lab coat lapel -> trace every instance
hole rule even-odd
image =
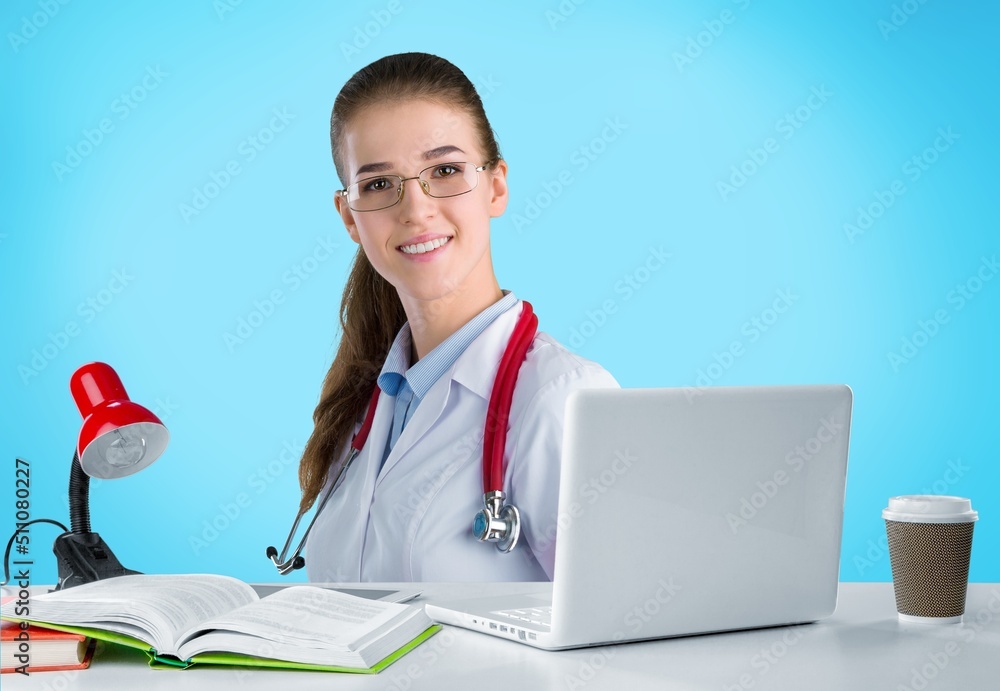
[[[501,357],[512,332],[521,308],[519,301],[515,306],[498,316],[462,354],[431,388],[410,419],[389,455],[376,482],[376,487],[422,438],[433,430],[448,402],[453,382],[459,383],[488,401]],[[475,423],[481,427],[486,420],[480,420]]]
[[[360,464],[364,469],[364,486],[361,496],[371,497],[380,471],[382,458],[391,429],[394,406],[394,398],[383,393],[380,394],[378,404],[369,437],[355,462]],[[368,515],[367,509],[364,516]]]
[[[358,582],[362,580],[363,561],[374,486],[390,425],[393,407],[391,396],[380,395],[368,440],[346,473],[343,483],[317,518],[317,522],[306,548],[309,577],[313,580],[345,582]],[[360,430],[359,422],[354,428],[355,434]],[[351,452],[346,450],[341,453],[345,456]]]
[[[450,391],[451,379],[446,372],[438,381],[433,384],[407,424],[401,433],[385,462],[376,482],[376,487],[381,483],[385,476],[438,420],[446,405]],[[383,453],[388,435],[388,431],[383,438],[382,448]]]
[[[517,320],[522,310],[522,302],[518,301],[514,306],[496,318],[466,350],[456,363],[451,373],[453,379],[488,402],[503,353],[512,335]]]

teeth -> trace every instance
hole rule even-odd
[[[450,237],[443,237],[427,242],[404,246],[401,247],[403,252],[409,254],[418,254],[425,253],[442,246],[450,240]]]

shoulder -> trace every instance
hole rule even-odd
[[[610,373],[599,364],[572,352],[546,332],[538,332],[529,349],[523,366],[533,377],[539,386],[571,387],[606,386],[619,387],[618,383]]]
[[[519,372],[511,412],[512,424],[532,408],[556,413],[556,417],[561,419],[565,400],[573,390],[585,388],[620,388],[616,379],[601,365],[572,352],[555,339],[545,332],[537,332]]]

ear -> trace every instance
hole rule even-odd
[[[334,204],[336,209],[340,215],[348,233],[354,242],[360,244],[360,240],[355,220],[352,212],[348,205],[344,196],[338,191],[334,193]]]
[[[508,188],[506,179],[508,170],[508,166],[505,160],[500,159],[495,168],[490,173],[491,195],[489,209],[489,213],[490,217],[500,217],[504,212],[508,202]]]

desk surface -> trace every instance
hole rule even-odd
[[[4,691],[26,689],[78,690],[141,689],[148,691],[183,689],[307,690],[321,689],[378,689],[404,691],[487,688],[504,689],[573,689],[631,691],[666,689],[733,691],[768,689],[850,690],[951,689],[974,691],[996,690],[1000,673],[1000,584],[970,584],[964,624],[947,626],[900,624],[896,618],[891,583],[841,583],[837,612],[825,621],[799,626],[689,637],[550,653],[450,626],[381,673],[373,676],[212,667],[172,670],[149,670],[142,652],[101,644],[90,669],[73,672],[38,672],[27,678],[14,674],[2,675]],[[407,588],[419,585],[424,593],[415,603],[477,595],[485,588],[497,593],[529,591],[531,584],[401,584]]]

